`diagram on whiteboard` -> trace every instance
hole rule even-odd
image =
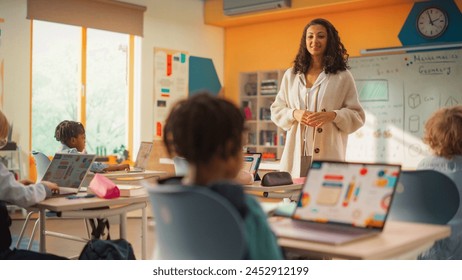
[[[350,59],[351,71],[355,79],[361,104],[366,112],[366,122],[364,126],[354,133],[350,134],[347,149],[347,160],[355,161],[400,163],[405,168],[414,168],[422,158],[429,154],[429,149],[422,141],[426,121],[434,111],[442,107],[453,106],[462,103],[462,80],[459,76],[462,72],[462,50],[448,50],[446,51],[434,51],[393,55],[360,57]]]

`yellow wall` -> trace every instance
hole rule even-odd
[[[314,14],[308,9],[303,17],[298,16],[292,18],[241,25],[234,24],[225,27],[224,95],[236,101],[239,99],[239,72],[279,69],[284,69],[290,67],[298,48],[304,26],[312,19],[319,17],[325,18],[332,22],[339,32],[341,38],[351,57],[360,55],[360,50],[365,49],[401,46],[398,35],[413,5],[413,1],[402,0],[400,4],[395,1],[389,1],[387,6],[359,8],[347,11],[333,12],[327,8],[316,10],[321,12]],[[462,7],[462,0],[456,0],[457,6]]]

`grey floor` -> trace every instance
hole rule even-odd
[[[48,230],[84,237],[87,236],[83,219],[48,218],[46,224]],[[78,256],[84,247],[85,243],[48,236],[47,237],[47,252],[63,256],[70,257]],[[137,217],[129,217],[127,220],[127,240],[131,243],[135,253],[136,259],[141,259],[141,219]],[[154,246],[154,224],[151,218],[148,218],[147,237],[147,259],[151,258]],[[18,235],[25,221],[20,213],[12,214],[13,222],[10,228],[12,235]],[[110,224],[110,231],[111,239],[119,239],[119,226],[116,221],[111,223]],[[35,218],[33,222],[29,222],[28,230],[26,232],[27,237],[29,237]],[[37,248],[38,244],[38,230],[35,236],[34,247]],[[25,249],[24,245],[21,249]]]

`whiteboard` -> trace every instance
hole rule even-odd
[[[425,122],[434,111],[442,107],[457,105],[462,103],[462,50],[447,50],[378,56],[356,57],[350,59],[351,71],[355,79],[360,101],[366,113],[366,122],[364,126],[354,133],[349,135],[346,160],[351,161],[397,163],[402,164],[403,168],[411,169],[415,168],[421,159],[430,154],[430,150],[422,141]]]

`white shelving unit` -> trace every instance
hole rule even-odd
[[[268,71],[246,72],[240,74],[240,104],[246,118],[249,131],[248,136],[248,142],[246,146],[247,150],[253,152],[262,152],[264,160],[277,160],[281,157],[285,141],[285,132],[274,124],[271,120],[270,106],[275,100],[283,74],[283,70],[266,70]]]
[[[16,145],[15,149],[0,149],[0,160],[10,171],[15,173],[17,176],[17,180],[22,179],[22,171],[21,164],[20,147]]]

